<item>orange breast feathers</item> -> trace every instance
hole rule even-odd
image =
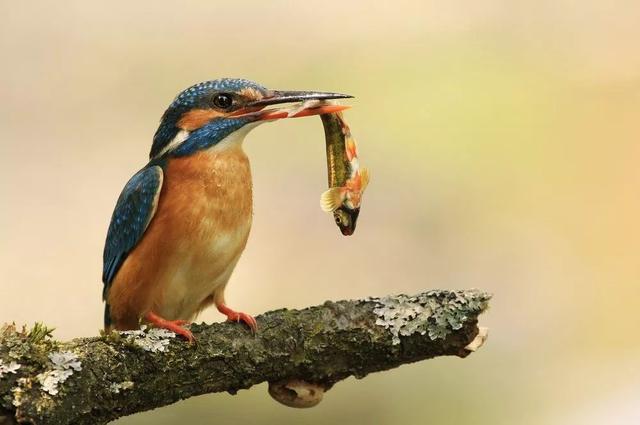
[[[220,297],[235,265],[245,247],[251,225],[252,209],[252,191],[249,161],[240,147],[232,147],[217,152],[213,149],[182,158],[171,159],[165,170],[164,181],[156,213],[139,244],[132,250],[114,279],[109,295],[112,319],[117,329],[137,328],[140,316],[152,311],[169,320],[190,320],[199,310],[207,298]]]

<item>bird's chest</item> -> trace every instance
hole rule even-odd
[[[239,147],[218,152],[203,152],[182,158],[171,159],[165,169],[165,179],[155,220],[164,222],[162,227],[166,233],[165,255],[169,286],[179,293],[185,291],[195,298],[206,297],[216,285],[225,284],[245,246],[251,225],[252,213],[252,187],[249,160]]]

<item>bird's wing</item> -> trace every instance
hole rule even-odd
[[[106,299],[109,287],[120,267],[129,253],[141,239],[156,211],[163,180],[163,172],[160,166],[155,165],[143,168],[128,181],[119,197],[112,216],[107,235],[103,256],[103,274],[102,278],[104,284],[103,299]]]

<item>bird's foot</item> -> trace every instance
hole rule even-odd
[[[183,327],[184,325],[190,323],[185,320],[168,320],[163,318],[152,312],[148,312],[144,318],[151,324],[158,328],[166,329],[184,337],[186,339],[191,343],[195,342],[195,338],[191,331]]]
[[[237,312],[233,310],[224,304],[220,304],[216,306],[219,312],[227,316],[227,320],[233,322],[244,322],[251,330],[254,334],[257,330],[257,322],[255,318],[250,315],[246,313],[241,312]]]

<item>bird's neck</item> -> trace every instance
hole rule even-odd
[[[181,115],[181,111],[170,109],[168,109],[163,116],[160,124],[154,136],[151,150],[149,155],[151,159],[157,158],[168,151],[168,147],[177,137],[181,130],[177,125],[177,123]]]
[[[219,152],[232,149],[241,149],[244,141],[248,133],[258,125],[261,123],[257,122],[245,125],[241,128],[233,132],[216,143],[206,148],[206,151],[213,153]]]
[[[164,157],[180,157],[192,155],[198,152],[205,151],[211,151],[216,152],[228,149],[241,147],[246,135],[259,124],[259,122],[247,123],[241,120],[235,119],[222,121],[213,122],[195,130],[191,131],[180,129],[172,133],[172,138],[163,142],[163,146],[152,156],[152,160]],[[159,129],[155,136],[162,133]]]

